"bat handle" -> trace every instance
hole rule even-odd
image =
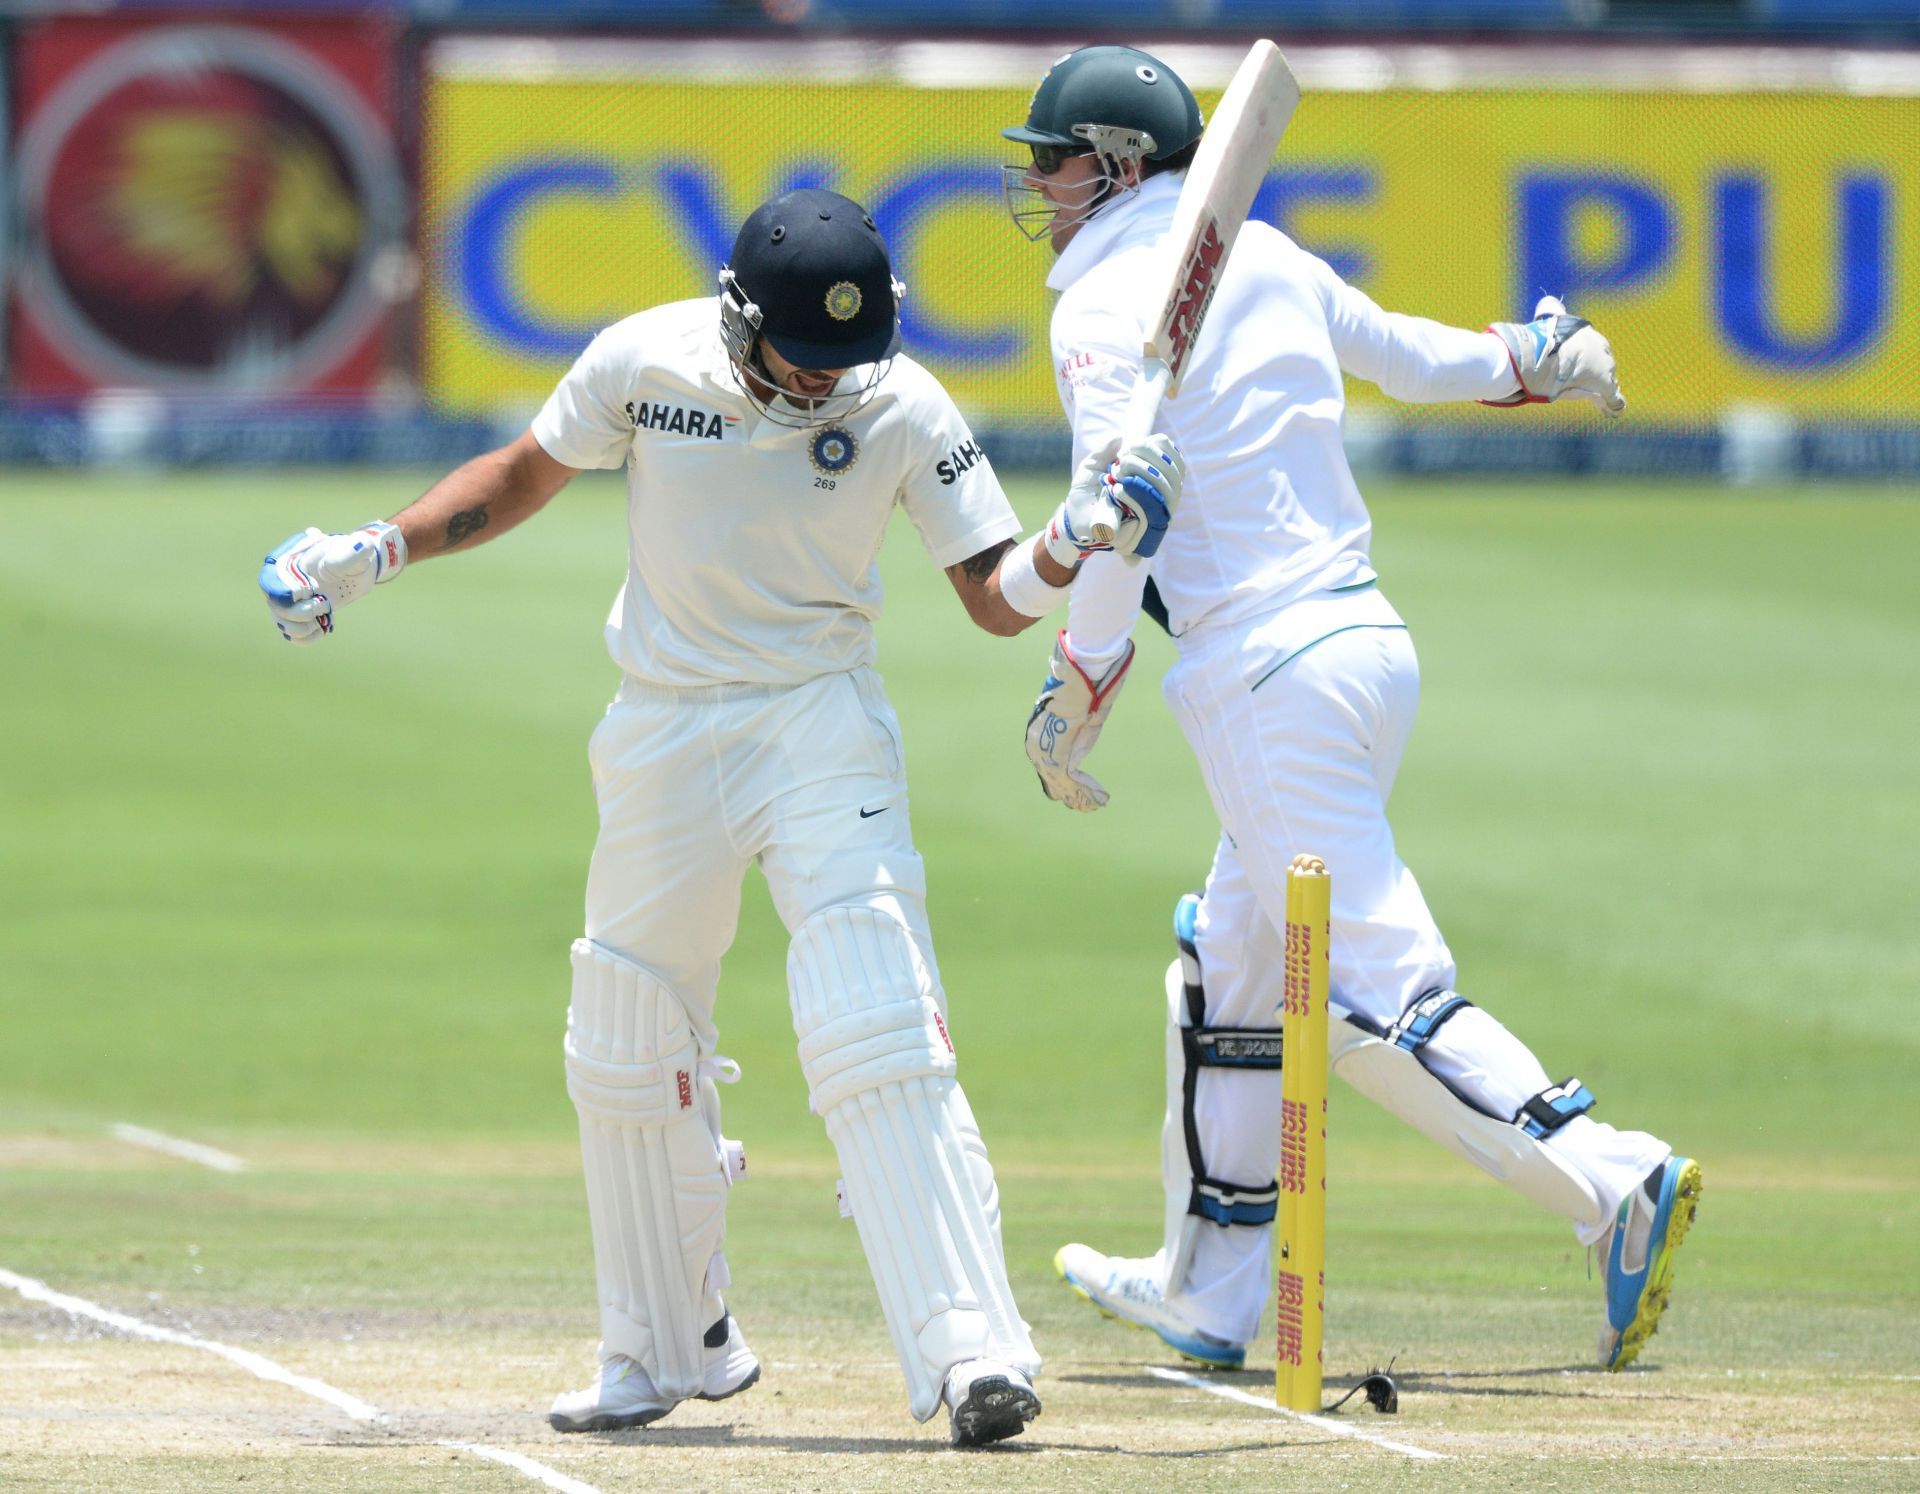
[[[1122,424],[1123,446],[1139,441],[1151,434],[1170,383],[1171,371],[1165,360],[1149,356],[1144,361],[1141,377],[1134,387]],[[1122,517],[1116,505],[1104,499],[1090,526],[1091,537],[1099,544],[1112,544]]]

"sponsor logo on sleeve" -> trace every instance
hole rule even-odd
[[[941,485],[951,485],[974,466],[986,463],[986,456],[970,436],[967,441],[956,447],[936,464],[935,470]]]
[[[1077,387],[1090,381],[1108,366],[1108,360],[1086,351],[1074,351],[1060,364],[1057,374],[1060,383],[1070,388]]]

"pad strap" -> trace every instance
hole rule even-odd
[[[1472,1006],[1472,1002],[1450,991],[1440,989],[1416,1000],[1386,1034],[1387,1039],[1406,1051],[1417,1056],[1442,1026],[1460,1011]]]
[[[1204,1067],[1267,1069],[1280,1069],[1282,1065],[1282,1035],[1280,1029],[1209,1028],[1186,1028],[1183,1035],[1189,1063]]]
[[[1271,1224],[1277,1216],[1278,1181],[1263,1188],[1252,1189],[1210,1178],[1196,1176],[1190,1197],[1189,1213],[1222,1226]]]
[[[1570,1078],[1562,1084],[1543,1091],[1528,1100],[1514,1118],[1514,1124],[1530,1137],[1542,1141],[1576,1117],[1587,1114],[1595,1105],[1595,1096],[1576,1078]]]

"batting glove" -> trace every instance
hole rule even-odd
[[[266,556],[258,580],[270,612],[283,637],[294,644],[308,644],[333,631],[335,611],[361,597],[374,586],[397,577],[407,561],[406,544],[399,528],[391,523],[374,522],[350,533],[329,534],[312,527],[290,537]]]
[[[1148,557],[1157,551],[1180,500],[1187,466],[1171,436],[1156,434],[1122,448],[1118,437],[1088,455],[1081,464],[1067,495],[1047,529],[1044,540],[1050,556],[1070,569],[1091,553],[1110,550],[1123,556]],[[1107,542],[1092,537],[1095,522],[1111,523],[1114,538]]]
[[[1106,806],[1110,795],[1097,780],[1079,768],[1094,745],[1134,659],[1134,646],[1129,639],[1121,656],[1097,677],[1089,675],[1069,649],[1065,630],[1061,630],[1054,644],[1047,679],[1029,717],[1025,738],[1026,751],[1047,797],[1080,812],[1092,812]]]
[[[1521,385],[1520,391],[1507,398],[1483,401],[1492,405],[1509,406],[1533,402],[1553,402],[1569,394],[1594,401],[1608,417],[1616,417],[1626,408],[1617,377],[1614,354],[1607,340],[1583,318],[1569,315],[1557,297],[1546,296],[1536,306],[1534,320],[1526,324],[1496,323],[1487,329],[1502,339]]]

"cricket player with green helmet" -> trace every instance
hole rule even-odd
[[[1281,1132],[1280,1032],[1286,870],[1297,853],[1323,856],[1331,872],[1331,1068],[1351,1085],[1434,1140],[1564,1219],[1606,1263],[1600,1364],[1614,1370],[1633,1360],[1659,1322],[1702,1185],[1699,1165],[1648,1133],[1616,1129],[1593,1116],[1595,1097],[1575,1078],[1556,1084],[1519,1037],[1456,991],[1456,965],[1395,842],[1385,809],[1417,709],[1420,675],[1411,641],[1369,558],[1370,519],[1343,452],[1344,375],[1366,378],[1397,399],[1514,405],[1580,396],[1614,417],[1624,408],[1610,346],[1597,330],[1549,297],[1530,320],[1472,332],[1385,311],[1268,223],[1247,222],[1215,280],[1210,314],[1157,421],[1179,441],[1188,465],[1185,501],[1157,553],[1132,567],[1097,557],[1075,588],[1027,734],[1027,751],[1048,796],[1078,811],[1098,810],[1108,795],[1083,766],[1129,673],[1133,622],[1144,607],[1171,632],[1179,655],[1163,686],[1200,765],[1222,829],[1204,893],[1181,899],[1174,918],[1178,956],[1168,970],[1164,1244],[1154,1257],[1126,1260],[1070,1243],[1055,1258],[1062,1277],[1106,1312],[1154,1331],[1185,1356],[1213,1366],[1240,1366],[1266,1300]],[[1062,56],[1038,85],[1026,121],[1004,130],[1031,158],[1007,169],[1007,199],[1017,226],[1052,246],[1052,358],[1077,454],[1100,450],[1121,432],[1155,305],[1144,304],[1203,126],[1190,89],[1164,61],[1130,47],[1096,46]]]
[[[573,944],[564,1072],[578,1115],[599,1300],[601,1369],[588,1387],[556,1398],[549,1419],[562,1432],[645,1426],[689,1398],[720,1400],[750,1388],[762,1369],[726,1304],[725,1214],[745,1153],[721,1132],[718,1087],[739,1073],[720,1053],[715,1001],[721,960],[735,933],[743,875],[757,862],[788,930],[791,1014],[811,1106],[828,1130],[917,1420],[947,1408],[953,1442],[968,1447],[1018,1434],[1039,1411],[1036,1355],[1006,1279],[995,1177],[963,1090],[926,911],[926,873],[911,833],[899,727],[873,664],[881,589],[875,559],[894,508],[903,507],[978,626],[1012,636],[1058,605],[1093,552],[1152,553],[1179,501],[1180,455],[1161,437],[1094,452],[1045,530],[1026,541],[991,466],[942,386],[900,349],[899,285],[874,222],[858,204],[827,190],[798,190],[767,201],[745,220],[714,296],[667,304],[633,315],[594,337],[523,436],[455,471],[392,520],[343,535],[306,530],[269,554],[259,581],[283,636],[307,644],[330,634],[339,609],[398,577],[408,562],[485,543],[536,513],[582,469],[625,468],[630,564],[605,632],[622,683],[587,747],[601,822],[586,881],[584,936]],[[1120,515],[1110,546],[1093,540],[1091,517]]]

